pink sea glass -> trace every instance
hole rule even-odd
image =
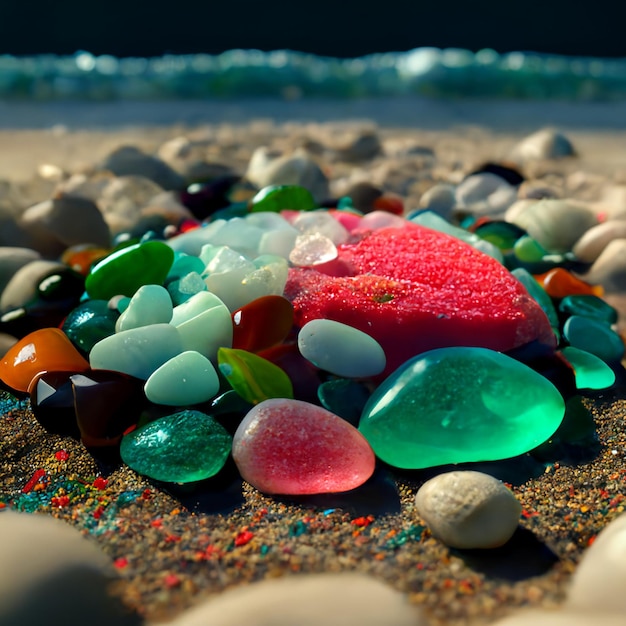
[[[236,431],[233,441],[233,457],[243,478],[260,491],[269,494],[297,495],[348,491],[362,485],[372,474],[375,467],[375,456],[369,444],[357,429],[341,418],[325,409],[302,401],[286,399],[269,399],[250,410]]]

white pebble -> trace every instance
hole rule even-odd
[[[500,547],[511,538],[517,528],[522,508],[512,492],[500,481],[484,473],[473,471],[454,471],[441,474],[427,481],[418,491],[416,497],[416,505],[418,513],[428,525],[433,535],[438,538],[450,547],[464,549]]]
[[[97,626],[138,624],[140,619],[124,613],[117,601],[106,594],[107,585],[115,576],[109,559],[99,548],[66,523],[41,514],[29,514],[7,511],[0,514],[0,552],[2,556],[2,568],[0,572],[0,625],[88,624]]]
[[[380,373],[384,370],[386,363],[385,353],[379,343],[372,337],[357,329],[342,323],[326,319],[318,319],[307,322],[301,329],[298,336],[298,346],[301,354],[319,368],[340,376],[355,378],[374,376]]]
[[[263,581],[229,590],[215,598],[187,611],[171,622],[169,626],[205,626],[212,624],[223,626],[239,626],[246,624],[257,626],[317,626],[344,626],[354,624],[362,626],[427,626],[428,622],[417,607],[411,606],[404,595],[372,577],[353,573],[333,574],[302,575]]]
[[[608,525],[601,531],[592,545],[585,553],[573,576],[566,604],[568,608],[575,611],[584,610],[594,611],[599,610],[626,613],[626,596],[624,592],[626,588],[626,514],[622,514]]]

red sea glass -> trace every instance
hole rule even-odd
[[[232,313],[233,325],[233,342],[232,347],[252,352],[257,352],[278,344],[286,338],[293,326],[293,306],[286,298],[276,295],[268,295],[254,300]]]
[[[352,276],[331,277],[312,269],[291,268],[285,294],[294,304],[296,325],[300,327],[312,319],[326,318],[348,324],[368,334],[380,343],[387,357],[386,376],[411,357],[431,349],[454,346],[476,346],[505,351],[536,341],[554,349],[554,335],[545,314],[520,283],[498,262],[465,243],[448,235],[409,223],[403,228],[384,228],[365,235],[358,243],[339,246],[339,259],[355,269]]]
[[[19,391],[26,392],[32,379],[38,374],[44,371],[62,371],[81,372],[89,369],[89,363],[83,358],[63,332],[56,328],[45,328],[30,333],[15,344],[4,356],[0,362],[0,379],[8,386]]]

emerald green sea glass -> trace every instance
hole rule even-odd
[[[187,483],[206,479],[218,473],[224,465],[231,450],[232,440],[230,434],[212,417],[195,410],[185,410],[156,420],[131,432],[122,439],[120,453],[123,461],[140,474],[164,482]]]
[[[457,463],[505,459],[527,452],[547,440],[561,424],[565,407],[563,398],[552,383],[525,365],[503,354],[483,348],[452,347],[429,351],[406,362],[378,387],[364,408],[359,427],[379,458],[396,467],[414,469]]]
[[[284,210],[292,210],[305,211],[317,208],[317,204],[308,190],[302,187],[295,185],[272,185],[262,189],[250,200],[249,209],[252,212],[258,212],[262,211],[277,212]]]
[[[567,319],[563,327],[563,336],[571,346],[593,354],[607,363],[614,363],[620,361],[624,354],[624,345],[621,337],[604,322],[578,315],[573,315]]]
[[[576,386],[579,389],[603,389],[611,386],[615,381],[615,373],[605,362],[596,356],[590,353],[571,346],[561,349],[562,354],[574,369]]]
[[[162,241],[149,241],[126,247],[108,256],[94,266],[86,279],[85,288],[90,298],[107,300],[116,295],[132,296],[142,285],[153,284],[162,285],[172,265],[174,258],[174,251]]]
[[[108,302],[104,300],[91,300],[79,305],[70,312],[63,323],[62,329],[74,345],[86,353],[90,352],[94,345],[115,332],[115,325],[119,316],[118,312],[108,307]]]
[[[519,238],[516,242],[513,247],[514,254],[520,261],[528,263],[540,262],[548,253],[536,240],[529,236],[526,235]]]
[[[283,370],[269,361],[259,356],[244,350],[220,347],[217,354],[219,370],[228,381],[233,388],[243,399],[252,404],[256,404],[270,398],[293,398],[293,388],[290,379]]]
[[[524,286],[531,296],[539,305],[547,316],[558,342],[560,339],[560,325],[558,316],[551,299],[535,278],[524,268],[516,268],[511,272]]]
[[[559,304],[559,311],[571,315],[579,315],[585,317],[592,318],[610,325],[616,323],[618,318],[618,312],[604,300],[594,295],[570,295],[563,298]]]

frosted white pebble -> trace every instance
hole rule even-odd
[[[298,346],[302,355],[321,369],[328,371],[339,376],[358,378],[374,376],[380,373],[384,370],[386,363],[385,353],[379,343],[373,338],[360,330],[339,322],[325,319],[318,319],[307,322],[301,329],[298,336]]]
[[[463,549],[482,548],[494,548],[502,545],[509,540],[517,528],[522,508],[512,492],[500,481],[484,473],[473,471],[454,471],[441,474],[429,480],[418,490],[415,501],[418,513],[428,525],[433,535],[450,547]]]

